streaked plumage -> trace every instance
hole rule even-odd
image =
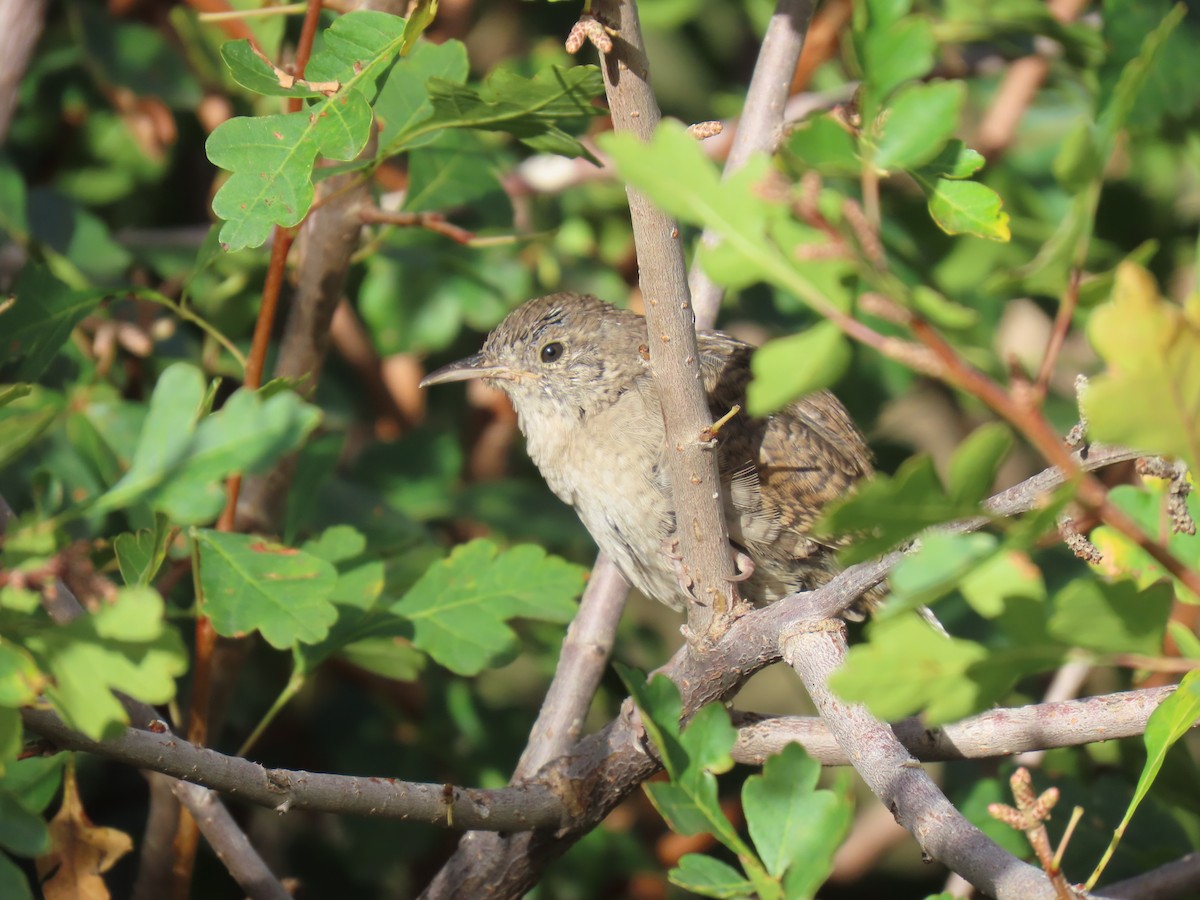
[[[561,293],[532,300],[509,315],[489,336],[481,353],[432,374],[426,384],[482,376],[508,393],[516,409],[529,453],[555,494],[574,508],[600,547],[639,591],[680,610],[687,599],[663,546],[674,527],[661,405],[649,368],[645,319],[589,296]],[[741,596],[756,603],[770,602],[796,590],[819,586],[833,573],[832,548],[807,534],[822,506],[843,495],[872,471],[866,444],[841,403],[828,391],[818,391],[763,419],[740,413],[720,429],[717,449],[729,535],[756,563],[752,577],[738,587]],[[698,335],[702,374],[714,419],[745,403],[751,347],[719,331]],[[551,344],[561,344],[561,352],[546,351]]]

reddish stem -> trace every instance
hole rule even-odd
[[[249,389],[260,388],[286,270],[287,258],[297,231],[276,226],[270,260],[243,383]],[[199,614],[196,621],[192,695],[188,719],[187,737],[192,744],[205,745],[208,739],[208,726],[211,710],[213,659],[218,637],[207,616]],[[174,845],[175,853],[172,869],[174,897],[185,900],[190,887],[199,834],[195,822],[185,809],[181,808],[179,827]],[[309,0],[297,49],[294,71],[297,77],[302,77],[313,48],[322,5],[320,0]],[[230,532],[236,530],[236,513],[241,484],[241,476],[232,476],[227,482],[227,502],[217,523],[217,530]],[[302,98],[288,98],[287,105],[288,112],[298,112],[302,107]]]
[[[1039,405],[1044,401],[1055,364],[1070,328],[1078,301],[1082,271],[1075,269],[1071,274],[1069,285],[1059,305],[1050,339],[1047,345],[1043,359],[1033,387],[1033,399]]]

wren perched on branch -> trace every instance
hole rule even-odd
[[[480,353],[441,368],[424,379],[422,386],[480,377],[509,394],[530,454],[555,495],[576,509],[585,527],[630,583],[647,596],[681,610],[688,598],[669,548],[675,524],[660,395],[650,370],[645,318],[589,296],[561,292],[530,301],[507,316],[488,337]],[[716,439],[724,512],[745,581],[738,587],[743,598],[760,605],[824,583],[836,572],[832,545],[807,533],[822,508],[872,472],[865,441],[840,402],[828,391],[817,391],[765,418],[752,418],[738,411],[721,424]],[[712,414],[717,421],[744,405],[752,347],[718,331],[699,333],[700,366]]]

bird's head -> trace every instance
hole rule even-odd
[[[559,292],[532,300],[510,313],[489,335],[480,352],[434,371],[421,382],[422,387],[449,382],[480,378],[508,393],[524,424],[531,416],[582,418],[614,402],[648,370],[645,322],[641,317],[629,311],[617,309],[593,296]]]

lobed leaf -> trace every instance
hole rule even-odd
[[[1149,271],[1127,261],[1118,267],[1110,301],[1094,310],[1087,327],[1090,340],[1107,365],[1104,373],[1092,379],[1083,400],[1091,437],[1099,439],[1184,459],[1193,472],[1200,466],[1200,320],[1161,296]]]
[[[317,425],[320,413],[290,390],[263,399],[258,392],[242,389],[234,393],[220,410],[199,420],[200,411],[207,405],[205,383],[199,369],[180,362],[164,371],[155,387],[129,468],[117,483],[96,500],[92,510],[105,513],[142,501],[167,514],[175,523],[194,524],[213,520],[226,502],[221,480],[234,472],[255,472],[298,446]]]
[[[192,534],[198,553],[201,612],[210,618],[217,633],[229,637],[241,637],[257,629],[274,648],[284,649],[298,643],[316,643],[325,637],[338,615],[331,598],[337,582],[337,573],[332,564],[316,556],[267,541],[253,535],[227,533],[198,528]]]
[[[325,49],[311,60],[305,72],[310,82],[325,81],[338,86],[300,112],[254,118],[240,117],[223,122],[209,137],[205,147],[211,162],[233,173],[213,199],[213,211],[223,220],[220,240],[228,251],[262,245],[274,226],[291,227],[301,222],[311,206],[314,194],[312,171],[317,156],[337,160],[352,160],[365,147],[372,124],[372,111],[368,97],[399,52],[403,39],[404,19],[375,11],[357,11],[338,17],[325,33]],[[252,52],[232,50],[225,55],[237,65],[236,73],[260,88],[269,88],[272,81],[282,90],[266,62],[253,69]]]
[[[447,558],[434,563],[390,610],[413,623],[413,644],[455,673],[474,676],[512,649],[516,635],[506,623],[514,617],[569,622],[576,610],[575,601],[583,587],[584,569],[558,558],[548,557],[542,548],[527,544],[502,551],[490,541],[478,539],[455,548]]]
[[[815,789],[821,768],[798,744],[790,744],[766,761],[761,774],[750,776],[743,785],[742,798],[748,829],[756,850],[770,875],[783,880],[788,898],[811,898],[832,871],[833,855],[848,832],[853,813],[852,803],[831,791]]]
[[[175,678],[185,672],[187,658],[180,636],[165,622],[163,598],[147,587],[120,588],[115,601],[64,626],[48,627],[30,636],[25,644],[42,670],[53,679],[45,694],[67,722],[93,739],[101,739],[111,728],[128,723],[127,713],[113,694],[114,690],[151,704],[167,703],[175,694]]]

